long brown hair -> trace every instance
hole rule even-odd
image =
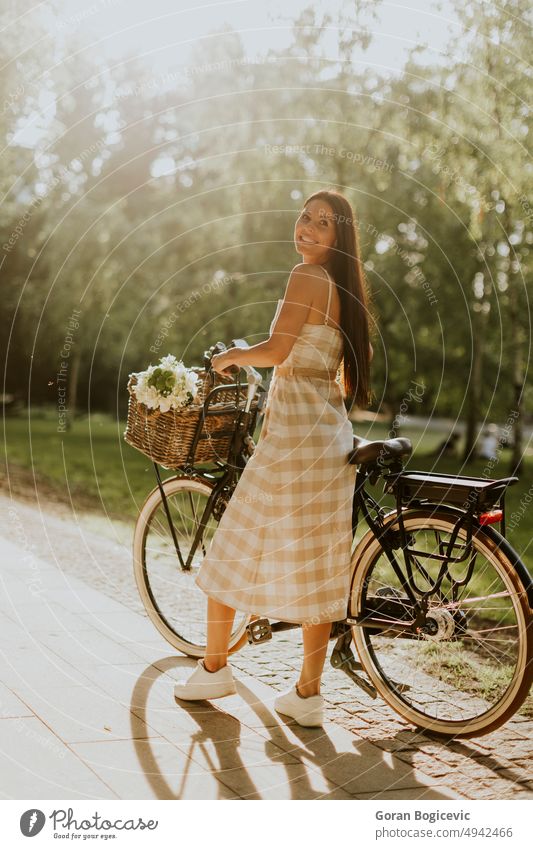
[[[331,266],[331,272],[339,293],[341,308],[341,319],[340,323],[344,340],[342,367],[342,374],[345,394],[353,399],[356,405],[363,408],[371,402],[369,333],[370,321],[370,297],[360,254],[357,222],[350,203],[341,193],[334,189],[317,191],[306,198],[304,205],[315,199],[321,199],[327,202],[333,210],[336,229],[336,247],[332,249],[333,256]]]

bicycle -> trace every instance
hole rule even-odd
[[[404,462],[413,454],[410,440],[403,438],[369,441],[354,435],[354,443],[346,461],[357,465],[352,512],[352,575],[345,620],[333,623],[331,663],[373,698],[382,697],[401,717],[422,730],[441,737],[466,738],[486,734],[505,723],[526,701],[533,677],[533,584],[527,569],[505,537],[505,492],[518,478],[493,480],[404,469]],[[164,481],[155,462],[157,483],[141,508],[134,535],[134,568],[137,585],[150,620],[173,647],[191,657],[204,655],[206,598],[193,581],[238,479],[254,450],[255,421],[266,397],[261,374],[247,366],[248,391],[244,408],[236,411],[234,435],[228,457],[207,469],[195,467],[193,456]],[[276,632],[300,626],[237,612],[229,649],[237,652],[245,643],[264,643]],[[365,488],[365,484],[376,485],[379,479],[395,500],[395,508],[383,507]],[[356,533],[360,514],[369,528],[357,542]],[[250,409],[256,392],[262,400],[253,413]],[[206,416],[215,391],[205,399]],[[492,526],[500,523],[501,533]]]

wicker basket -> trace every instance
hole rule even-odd
[[[127,427],[124,433],[125,441],[155,462],[168,469],[176,469],[186,464],[199,423],[203,416],[203,406],[205,399],[214,386],[234,383],[234,379],[197,368],[192,369],[199,377],[197,398],[191,405],[181,410],[170,410],[166,412],[149,408],[135,398],[136,377],[132,374],[127,385],[129,394]],[[192,462],[196,464],[220,460],[226,462],[239,414],[244,405],[247,394],[246,382],[237,390],[234,385],[226,391],[220,390],[208,406],[209,414],[205,416]],[[257,397],[252,403],[252,410],[257,406]]]

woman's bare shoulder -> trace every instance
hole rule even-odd
[[[325,271],[321,265],[308,263],[298,263],[292,268],[291,275],[295,273],[299,274],[308,275],[314,277],[318,277],[325,280],[326,276]]]
[[[305,263],[299,263],[292,269],[287,282],[284,300],[295,300],[310,306],[317,296],[325,279],[324,271],[320,265]]]
[[[287,291],[295,291],[299,290],[305,292],[309,305],[314,302],[317,297],[320,298],[324,284],[328,279],[323,267],[317,264],[305,263],[300,263],[295,265],[290,274],[287,286]]]

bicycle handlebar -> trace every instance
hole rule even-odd
[[[248,387],[246,400],[244,410],[247,414],[249,412],[258,387],[262,386],[262,375],[250,365],[246,365],[241,368],[246,372]],[[214,354],[221,353],[234,347],[243,348],[249,347],[248,343],[243,339],[233,339],[227,349],[223,342],[218,342],[204,353],[204,366],[207,372],[212,370],[211,359]],[[228,372],[238,375],[241,367],[236,365],[228,368]]]
[[[219,341],[208,350],[204,352],[204,367],[208,370],[212,368],[211,364],[211,360],[214,355],[231,349],[232,347],[245,348],[249,347],[248,343],[243,339],[233,339],[227,348],[224,343]],[[256,369],[249,365],[242,366],[234,365],[226,370],[233,374],[238,374],[241,368],[246,372],[249,386],[255,386],[261,384],[263,377]]]

